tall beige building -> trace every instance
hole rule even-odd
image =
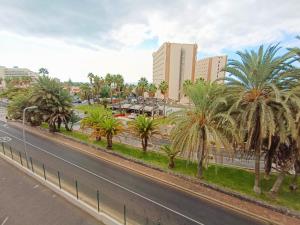
[[[197,52],[197,44],[190,44],[170,43],[166,42],[157,51],[153,53],[153,82],[157,87],[163,81],[167,82],[169,87],[168,90],[167,97],[172,100],[179,101],[183,98],[182,88],[185,80],[195,80],[195,71]],[[158,90],[157,95],[158,98],[163,98]]]
[[[205,58],[197,61],[196,66],[195,79],[200,78],[200,77],[207,81],[213,81],[219,78],[224,78],[225,76],[225,72],[221,70],[226,66],[227,60],[227,56],[215,56],[213,57]]]

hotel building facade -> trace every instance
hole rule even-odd
[[[156,51],[152,54],[153,58],[153,83],[158,87],[162,81],[166,81],[168,85],[168,91],[166,95],[167,98],[177,102],[184,103],[188,102],[188,99],[184,96],[183,89],[183,84],[185,80],[190,80],[194,82],[197,78],[202,78],[207,81],[213,81],[217,79],[225,77],[225,72],[221,70],[226,66],[227,60],[227,56],[219,56],[211,57],[203,59],[197,61],[197,44],[190,44],[172,43],[166,42]],[[156,96],[158,98],[163,98],[163,97],[158,89]]]
[[[27,76],[31,77],[33,81],[37,79],[38,75],[38,74],[26,68],[21,68],[15,67],[11,68],[7,68],[3,66],[0,66],[0,80],[1,78],[0,88],[4,88],[6,87],[5,80],[6,77],[12,77],[10,78],[17,77],[27,77]]]
[[[227,56],[215,56],[213,57],[205,58],[197,61],[196,66],[195,78],[198,79],[198,78],[202,78],[206,81],[213,81],[225,77],[225,71],[222,71],[222,69],[226,66],[227,60]]]
[[[181,101],[183,95],[182,91],[184,80],[195,80],[195,71],[197,55],[197,44],[190,44],[170,43],[166,42],[155,52],[153,54],[153,83],[158,87],[162,81],[166,81],[168,85],[168,91],[166,97],[175,101]],[[156,97],[163,98],[158,89]]]

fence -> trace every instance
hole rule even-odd
[[[2,143],[2,149],[1,153],[5,155],[44,179],[62,189],[68,192],[78,199],[78,201],[82,201],[89,205],[99,212],[105,213],[121,223],[125,225],[174,225],[198,225],[202,223],[167,207],[145,196],[143,196],[123,186],[71,162],[64,159],[54,154],[30,145],[27,149],[28,153],[27,158],[22,149],[23,146],[21,141],[18,142],[14,140],[14,144]]]

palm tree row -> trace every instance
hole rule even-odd
[[[171,115],[171,122],[175,125],[171,133],[172,148],[178,149],[190,159],[196,154],[198,161],[198,175],[201,179],[203,175],[203,163],[208,157],[208,142],[218,147],[222,146],[226,149],[238,149],[246,156],[254,156],[255,162],[255,173],[254,192],[260,193],[260,169],[261,154],[265,154],[266,172],[270,172],[270,165],[274,164],[281,173],[270,192],[274,193],[278,192],[284,176],[299,159],[299,139],[300,135],[299,124],[300,102],[299,93],[299,70],[293,66],[294,61],[299,60],[299,49],[294,49],[283,55],[278,56],[279,47],[276,45],[265,48],[261,46],[257,52],[253,51],[237,52],[241,60],[230,60],[225,69],[229,74],[225,79],[225,85],[214,83],[199,82],[186,85],[185,92],[193,104],[191,109],[184,110]]]

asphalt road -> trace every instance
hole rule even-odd
[[[0,225],[59,225],[105,225],[92,217],[54,193],[54,192],[42,185],[34,179],[28,176],[0,157]]]
[[[56,182],[57,171],[60,171],[62,187],[68,189],[75,194],[75,178],[78,182],[79,197],[96,207],[96,190],[100,191],[100,208],[114,214],[117,218],[123,218],[124,203],[126,206],[126,216],[128,224],[193,225],[199,224],[212,225],[250,225],[263,224],[258,221],[212,203],[167,186],[105,162],[101,160],[53,142],[34,135],[27,132],[26,135],[28,153],[33,159],[34,169],[42,168],[42,163],[44,163],[47,171],[47,176]],[[20,152],[24,152],[24,146],[22,141],[22,131],[13,127],[5,126],[4,123],[0,123],[0,136],[9,136],[13,139],[8,144]],[[109,182],[114,182],[124,188],[115,185]],[[50,155],[50,153],[61,158],[61,159]],[[71,162],[71,164],[67,163],[64,160]],[[106,178],[107,180],[100,179],[102,177]],[[42,151],[50,152],[49,154]]]

